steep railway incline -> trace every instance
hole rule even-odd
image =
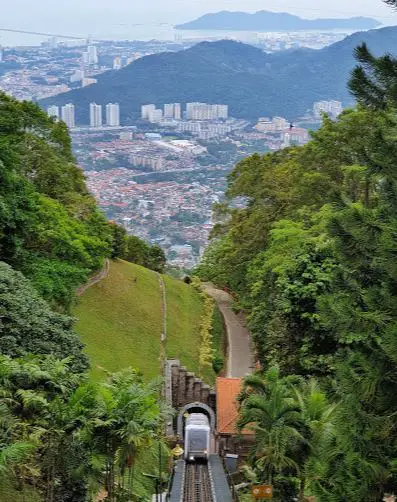
[[[214,454],[209,456],[209,460],[207,464],[195,463],[188,463],[181,460],[177,462],[174,472],[174,477],[171,490],[168,496],[169,502],[233,502],[234,500],[229,487],[226,474],[219,456]]]

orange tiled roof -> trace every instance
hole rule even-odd
[[[239,378],[226,378],[218,377],[216,381],[217,416],[217,429],[220,434],[236,434],[237,432],[236,424],[238,417],[238,407],[237,398],[242,388],[242,380]],[[248,431],[243,431],[244,434],[251,433]]]

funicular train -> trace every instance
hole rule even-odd
[[[210,450],[211,430],[208,418],[204,413],[192,413],[187,416],[185,423],[184,444],[184,459],[189,462],[194,462],[199,460],[204,461],[208,460]]]

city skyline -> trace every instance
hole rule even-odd
[[[170,0],[166,4],[160,0],[154,0],[150,2],[132,5],[128,0],[114,0],[111,5],[105,0],[80,2],[76,0],[72,0],[65,5],[60,5],[48,0],[38,0],[33,4],[28,0],[14,0],[12,9],[4,9],[2,13],[2,27],[7,28],[33,31],[58,32],[66,35],[81,36],[92,34],[99,37],[120,36],[129,36],[137,39],[155,37],[163,38],[171,34],[173,25],[189,21],[206,13],[225,10],[253,12],[259,10],[268,10],[276,12],[287,12],[306,18],[368,16],[377,18],[385,25],[397,24],[397,13],[387,6],[380,0],[351,0],[348,6],[341,0],[335,0],[331,6],[325,2],[320,3],[315,0],[304,0],[297,5],[287,0],[271,0],[264,5],[261,0],[222,0],[211,1],[207,0]],[[19,40],[32,43],[41,41],[39,37],[0,32],[0,45],[11,45]]]

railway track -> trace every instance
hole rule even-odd
[[[185,463],[185,470],[184,484],[183,497],[183,502],[213,502],[212,489],[208,465],[202,464],[193,464]]]

